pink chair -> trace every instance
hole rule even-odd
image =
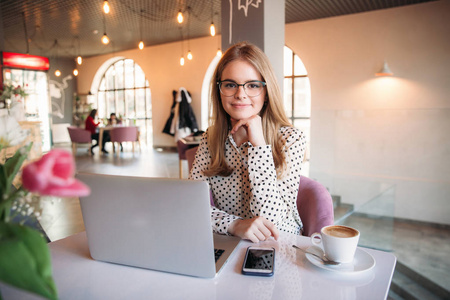
[[[114,128],[110,130],[110,139],[113,144],[113,151],[115,154],[115,143],[132,142],[132,149],[134,154],[135,149],[135,145],[134,147],[135,142],[138,142],[138,127],[132,126],[125,126],[123,127],[114,127]]]
[[[73,126],[68,126],[70,127],[67,127],[72,144],[72,151],[74,156],[76,155],[77,151],[77,145],[80,144],[88,144],[92,145],[92,143],[91,132],[87,130]],[[91,153],[91,151],[88,152]]]
[[[297,209],[303,224],[303,231],[302,235],[309,236],[315,232],[320,232],[320,229],[325,226],[334,224],[334,212],[332,199],[330,194],[326,188],[322,184],[307,177],[301,175],[299,189],[297,197]],[[185,154],[188,162],[189,168],[191,170],[194,161],[196,152],[198,147],[197,147],[186,150]],[[213,201],[211,200],[212,205],[214,205]]]

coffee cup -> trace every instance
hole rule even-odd
[[[326,257],[330,260],[343,263],[348,263],[353,261],[360,235],[359,231],[351,227],[339,225],[330,225],[322,228],[320,233],[315,233],[311,235],[311,240],[313,244],[322,248]]]

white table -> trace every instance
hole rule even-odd
[[[386,299],[397,259],[390,253],[363,248],[375,258],[377,264],[373,269],[355,274],[346,274],[333,272],[319,268],[309,262],[303,253],[295,250],[292,246],[293,242],[304,249],[311,245],[310,238],[283,233],[278,242],[270,241],[260,243],[276,248],[276,262],[274,277],[263,277],[245,276],[240,273],[246,248],[252,243],[242,240],[239,247],[216,278],[212,279],[197,278],[136,268],[96,261],[90,257],[85,232],[49,244],[51,251],[54,275],[60,299],[191,299],[200,300],[225,299],[229,300],[234,299],[258,300],[271,299],[277,300],[306,299]],[[39,299],[34,296],[4,285],[0,284],[4,299]]]

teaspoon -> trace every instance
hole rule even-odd
[[[327,259],[322,256],[320,256],[314,253],[309,252],[295,245],[292,245],[295,249],[300,250],[305,253],[312,255],[320,259],[324,264],[333,265],[339,265],[342,263],[333,261]]]

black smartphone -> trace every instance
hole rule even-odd
[[[247,248],[242,269],[242,273],[246,275],[265,276],[271,276],[274,274],[275,260],[275,249],[255,246],[251,246]]]

